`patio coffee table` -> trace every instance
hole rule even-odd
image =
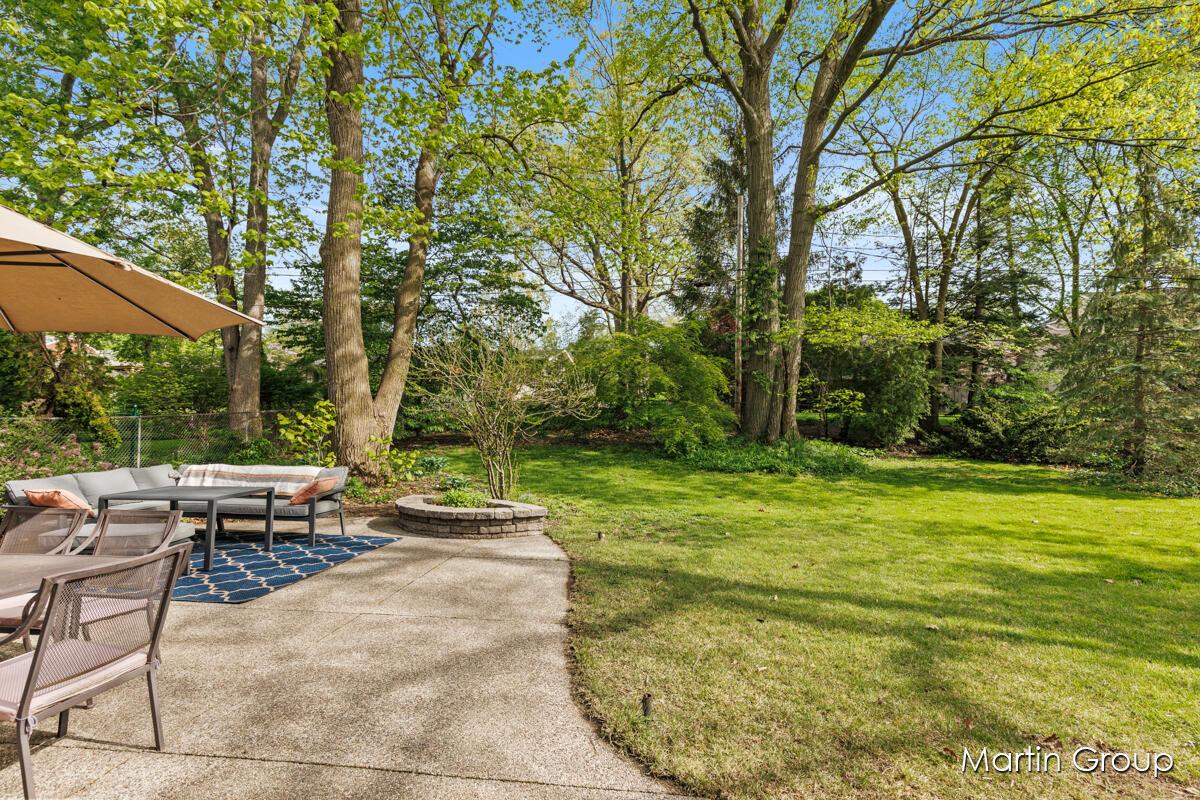
[[[272,546],[275,491],[274,487],[234,486],[164,486],[134,490],[100,496],[98,506],[102,510],[112,501],[133,500],[169,502],[171,510],[178,510],[180,502],[205,502],[207,505],[203,571],[211,571],[212,565],[218,507],[219,503],[226,500],[266,495],[264,551],[270,552]]]

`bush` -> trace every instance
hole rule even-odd
[[[853,447],[819,440],[797,439],[780,442],[773,446],[732,440],[697,447],[678,457],[681,462],[698,469],[734,473],[761,472],[796,476],[805,473],[827,477],[857,475],[867,471],[867,458],[863,452]]]
[[[278,414],[279,433],[283,444],[285,458],[294,459],[299,463],[331,467],[335,465],[336,461],[330,438],[336,424],[337,416],[333,403],[322,399],[314,408],[311,414],[297,412],[291,415]]]
[[[260,438],[243,440],[235,434],[234,435],[238,440],[234,447],[223,460],[228,463],[238,465],[279,464],[285,460],[279,444],[267,438]],[[212,459],[218,461],[223,459]]]
[[[365,484],[357,476],[350,476],[347,481],[346,488],[343,494],[346,499],[366,504],[390,505],[397,495],[396,490],[393,486],[370,487]]]
[[[112,465],[100,459],[101,444],[97,442],[90,445],[81,444],[73,433],[63,436],[61,427],[55,421],[37,414],[41,407],[40,403],[32,402],[22,405],[22,415],[16,419],[0,421],[0,482],[17,479],[26,479],[111,468]]]
[[[443,506],[466,508],[483,508],[488,506],[488,499],[486,494],[481,491],[468,489],[448,489],[441,497],[437,498],[436,503]]]
[[[215,353],[195,348],[189,348],[172,343],[172,345],[158,345],[153,359],[146,359],[142,367],[119,378],[113,396],[113,407],[125,411],[132,411],[136,406],[142,414],[175,414],[193,412],[207,413],[221,409],[227,403],[227,392],[224,371],[219,350]]]
[[[486,471],[489,493],[498,498],[509,498],[517,486],[518,468],[512,457],[517,444],[551,419],[585,419],[595,415],[594,391],[563,354],[537,347],[517,334],[487,339],[479,330],[464,329],[460,339],[447,340],[422,352],[424,377],[441,387],[437,394],[427,396],[428,405],[455,419],[459,427],[471,437]]]
[[[435,488],[441,491],[456,489],[465,489],[470,487],[472,482],[470,478],[459,475],[446,475],[437,483]]]
[[[435,455],[426,455],[417,459],[415,463],[415,471],[417,475],[430,475],[438,473],[445,469],[448,465],[449,461],[446,457]]]
[[[826,414],[840,413],[844,424],[843,435],[856,443],[881,447],[893,446],[910,438],[928,409],[929,391],[928,353],[922,348],[940,332],[939,328],[907,318],[875,299],[868,299],[855,308],[825,309],[816,304],[806,313],[805,360],[812,373],[802,405]],[[843,398],[831,406],[831,399]]]
[[[940,434],[932,434],[927,442],[935,451],[945,454],[1012,463],[1051,463],[1073,437],[1074,426],[1064,421],[1062,414],[1047,393],[1040,391],[1033,393],[1013,393],[985,395],[983,401],[976,407],[964,410],[955,423]]]
[[[574,347],[574,356],[596,388],[596,395],[605,411],[597,420],[599,424],[633,430],[649,429],[658,443],[671,453],[686,453],[703,445],[721,441],[735,422],[734,414],[721,398],[728,392],[728,383],[719,361],[700,353],[695,331],[685,327],[670,327],[648,322],[639,322],[637,330],[579,343]]]

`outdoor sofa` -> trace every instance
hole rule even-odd
[[[189,465],[181,466],[178,472],[169,464],[135,468],[123,467],[105,471],[74,473],[37,479],[11,480],[4,484],[8,502],[13,505],[30,505],[24,490],[42,491],[58,489],[72,492],[96,509],[101,496],[136,490],[176,485],[182,472],[187,471]],[[344,534],[344,517],[342,499],[348,472],[346,467],[321,468],[316,474],[318,478],[336,477],[337,481],[332,489],[314,496],[307,503],[291,505],[289,496],[277,494],[273,508],[275,520],[308,520],[310,541],[315,537],[316,519],[337,514]],[[222,519],[266,519],[266,498],[251,497],[222,502],[218,510],[217,530],[222,530]],[[118,501],[111,504],[114,509],[165,509],[169,504],[155,501]],[[187,517],[205,517],[207,508],[204,502],[179,502],[179,508]],[[172,541],[177,542],[190,538],[196,533],[191,523],[181,523]],[[80,543],[92,533],[94,523],[90,521],[77,535]]]

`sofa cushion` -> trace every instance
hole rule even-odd
[[[224,501],[218,504],[218,515],[246,515],[265,518],[266,498],[240,498],[235,500]],[[277,498],[274,507],[274,518],[307,518],[309,504],[297,505],[290,505],[285,498]],[[206,515],[207,504],[202,502],[186,501],[178,505],[185,515]],[[339,503],[332,500],[319,500],[316,509],[318,514],[336,512]]]
[[[138,489],[154,488],[175,485],[176,481],[172,476],[174,469],[171,464],[162,464],[146,467],[130,468],[129,472]]]
[[[180,522],[171,538],[171,545],[178,544],[193,537],[195,533],[195,526],[188,522]],[[92,535],[96,523],[90,522],[82,526],[71,547],[72,549],[77,548]],[[107,536],[115,537],[121,535],[111,531]],[[89,545],[84,552],[89,553],[93,547]]]
[[[148,500],[146,501],[117,501],[109,504],[109,508],[124,510],[170,510],[170,502]]]
[[[25,490],[40,491],[63,490],[83,497],[84,493],[80,487],[74,474],[65,475],[42,478],[17,480],[11,480],[5,483],[5,489],[10,503],[16,505],[31,505],[25,494]]]
[[[127,467],[103,471],[76,473],[75,477],[84,496],[91,505],[96,506],[101,496],[116,493],[135,490],[139,488]]]

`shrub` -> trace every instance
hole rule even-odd
[[[437,498],[436,503],[443,506],[466,508],[483,508],[488,506],[488,498],[482,491],[467,489],[448,489],[441,497]]]
[[[22,415],[15,419],[0,421],[0,482],[17,479],[29,479],[69,473],[112,468],[100,458],[101,443],[85,445],[78,441],[74,433],[64,435],[57,422],[38,415],[42,405],[37,402],[28,402],[22,405]]]
[[[843,421],[843,435],[854,442],[882,447],[894,446],[909,438],[928,409],[929,376],[925,346],[943,330],[939,327],[909,319],[874,298],[860,301],[859,307],[825,309],[816,304],[806,313],[804,357],[813,374],[805,387],[809,396],[804,405],[823,414],[840,413]]]
[[[737,473],[760,472],[791,475],[808,474],[830,477],[862,474],[867,468],[867,459],[863,451],[845,445],[818,440],[800,439],[782,441],[773,446],[745,442],[734,439],[710,445],[703,445],[679,456],[680,461],[695,468],[721,472]]]
[[[446,457],[435,455],[425,455],[417,459],[415,463],[415,470],[418,475],[430,475],[438,473],[445,469],[449,462]]]
[[[237,436],[239,440],[223,459],[211,459],[215,460],[224,460],[228,463],[239,465],[270,464],[277,464],[284,460],[279,444],[267,438],[258,438],[247,440],[242,440]]]
[[[440,387],[439,393],[428,396],[428,404],[455,420],[461,429],[469,434],[477,449],[486,472],[489,490],[494,497],[507,498],[515,491],[519,471],[511,456],[517,443],[552,418],[590,418],[594,413],[594,391],[561,353],[548,352],[517,336],[487,340],[480,331],[465,329],[460,339],[446,341],[423,352],[424,377]]]
[[[441,491],[456,489],[465,489],[470,487],[472,482],[470,478],[459,475],[446,475],[437,483],[435,488]]]
[[[1065,421],[1059,409],[1045,391],[1034,393],[1015,394],[1011,393],[986,395],[978,406],[964,410],[957,421],[940,434],[932,434],[927,442],[933,449],[944,454],[1015,463],[1046,463],[1052,461],[1073,437],[1074,426]]]
[[[113,396],[113,407],[125,410],[139,409],[142,414],[174,414],[190,412],[210,412],[221,409],[227,401],[226,381],[219,354],[215,357],[206,350],[172,343],[157,345],[153,359],[147,358],[142,367],[119,378]]]
[[[336,423],[336,411],[334,405],[326,400],[319,401],[310,415],[299,411],[290,416],[282,414],[278,416],[279,433],[284,446],[284,455],[304,463],[328,467],[334,466],[335,460],[331,445],[330,438]]]
[[[370,487],[365,484],[357,476],[349,476],[343,496],[348,499],[367,504],[388,504],[395,499],[396,493],[395,488],[390,486],[376,487]]]
[[[659,443],[670,453],[686,453],[702,445],[721,441],[735,422],[734,414],[721,398],[728,392],[728,383],[719,361],[700,352],[695,331],[689,327],[669,327],[649,322],[639,322],[637,330],[579,343],[574,350],[578,363],[596,387],[596,395],[605,411],[599,423],[633,430],[649,429]]]
[[[403,480],[410,480],[424,474],[416,465],[421,457],[419,450],[406,451],[396,448],[392,439],[378,436],[370,436],[369,441],[369,446],[366,452],[368,459],[377,463],[379,467],[379,472],[386,481]]]

